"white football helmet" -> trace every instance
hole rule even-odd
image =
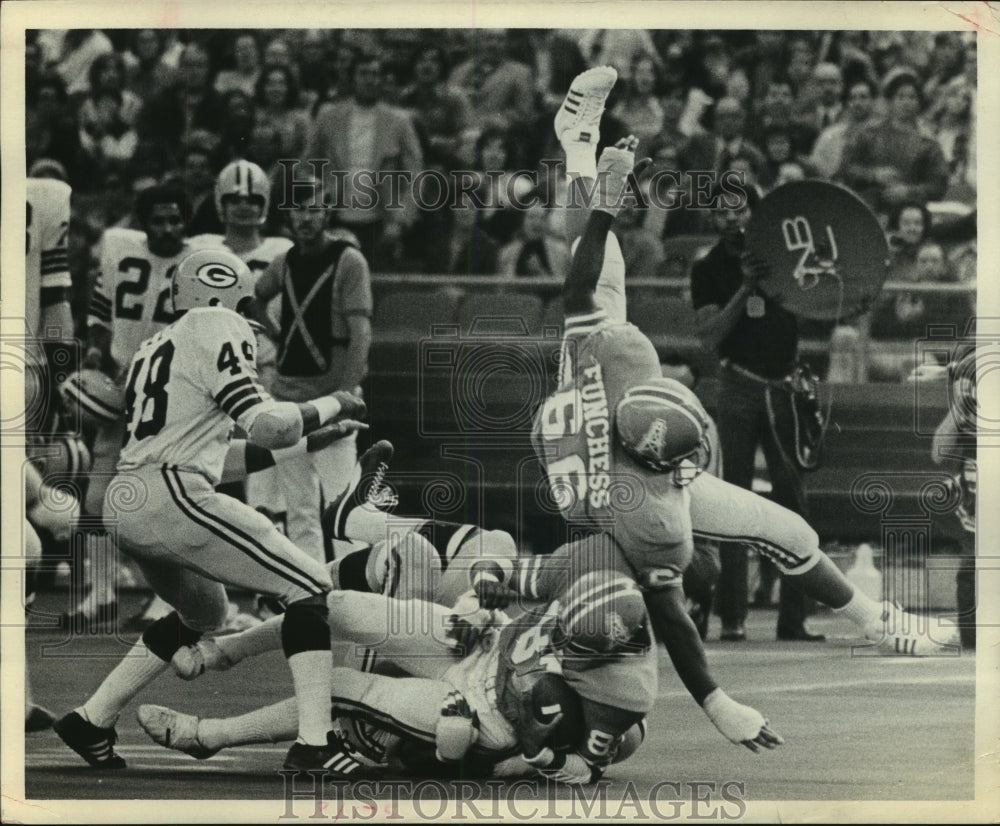
[[[102,372],[94,369],[81,369],[70,374],[58,387],[67,410],[78,412],[81,422],[92,424],[110,423],[120,419],[124,411],[124,393],[123,388]]]
[[[255,278],[247,264],[234,254],[222,249],[203,249],[190,254],[178,264],[172,279],[172,294],[175,313],[199,307],[224,307],[239,313],[253,298]]]
[[[220,219],[224,219],[223,198],[228,195],[255,197],[261,199],[262,208],[259,224],[263,225],[266,221],[270,202],[271,184],[267,175],[261,167],[249,161],[243,160],[236,160],[227,165],[217,176],[215,188],[215,205]]]

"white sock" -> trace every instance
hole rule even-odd
[[[327,733],[331,730],[330,701],[333,677],[332,657],[330,649],[299,652],[289,657],[288,661],[292,674],[298,710],[298,740],[308,745],[327,745]]]
[[[845,616],[861,629],[865,629],[879,619],[882,613],[882,604],[874,601],[855,587],[854,594],[849,602],[840,608],[833,608],[834,612]]]
[[[112,726],[123,708],[146,686],[167,668],[169,664],[152,653],[140,640],[105,679],[95,693],[77,711],[94,725],[101,728],[107,728]]]
[[[91,544],[90,552],[91,556],[92,590],[95,596],[95,605],[115,603],[116,599],[118,572],[117,548],[109,535],[105,534],[96,534],[89,537]]]
[[[396,516],[368,506],[359,506],[350,511],[345,522],[344,533],[350,539],[373,545],[388,538],[390,533],[403,534],[421,527],[428,520],[423,520]]]
[[[282,649],[281,630],[284,615],[277,615],[256,626],[235,634],[225,635],[213,639],[215,643],[232,664],[268,651]]]
[[[571,181],[578,177],[597,179],[596,147],[592,144],[587,142],[567,140],[560,142],[566,154],[566,168],[567,178]]]
[[[153,620],[160,619],[168,615],[173,609],[168,603],[159,596],[154,594],[152,602],[145,609],[143,615],[143,619],[151,619]]]
[[[261,743],[274,743],[296,739],[298,720],[297,703],[294,697],[259,709],[240,716],[223,719],[205,719],[198,722],[198,740],[207,748],[211,749]],[[329,728],[329,700],[327,700],[327,719]]]

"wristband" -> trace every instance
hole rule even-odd
[[[310,402],[316,409],[319,415],[320,425],[324,425],[337,416],[341,411],[342,407],[340,402],[332,396],[323,396]]]

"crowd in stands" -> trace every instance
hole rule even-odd
[[[254,160],[280,185],[284,159],[328,158],[330,170],[469,171],[484,208],[421,208],[403,192],[403,210],[385,209],[385,191],[374,209],[337,209],[331,220],[354,233],[376,273],[506,274],[514,279],[564,275],[570,259],[553,202],[522,210],[510,201],[565,193],[562,169],[543,161],[560,158],[551,120],[573,76],[589,65],[612,63],[620,73],[600,129],[605,141],[633,132],[654,163],[642,184],[657,170],[672,169],[680,174],[660,181],[657,202],[679,207],[623,210],[617,228],[631,277],[685,277],[672,262],[671,239],[712,232],[709,215],[684,201],[693,171],[738,170],[761,195],[788,181],[819,177],[845,184],[865,199],[884,223],[892,251],[891,281],[975,281],[976,41],[972,33],[618,30],[117,30],[29,31],[26,56],[26,144],[29,175],[62,178],[74,187],[74,219],[71,256],[78,293],[86,293],[92,248],[105,226],[130,224],[134,193],[160,180],[181,182],[192,200],[191,234],[221,229],[211,196],[214,175],[233,158]],[[872,315],[872,337],[903,338],[928,321],[969,315],[969,295],[885,296]],[[287,232],[275,196],[267,234]]]

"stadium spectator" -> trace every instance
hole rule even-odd
[[[330,159],[329,169],[344,173],[344,191],[338,194],[337,223],[355,234],[361,245],[361,250],[373,271],[383,271],[398,259],[402,230],[414,220],[416,207],[404,181],[399,193],[402,209],[389,210],[391,181],[387,179],[376,187],[376,197],[372,198],[357,188],[362,178],[396,170],[414,174],[422,168],[423,159],[418,138],[407,113],[383,103],[380,95],[381,61],[377,56],[369,54],[359,56],[353,67],[351,99],[322,105],[316,116],[312,139],[306,153],[307,158]]]
[[[954,79],[963,76],[966,54],[959,32],[940,32],[934,35],[934,45],[929,56],[929,61],[922,90],[924,99],[928,101],[936,101]]]
[[[796,451],[791,398],[781,383],[792,370],[797,356],[798,324],[795,316],[761,293],[756,283],[768,273],[760,265],[742,259],[745,229],[758,198],[749,190],[746,202],[731,210],[722,203],[711,213],[720,238],[714,247],[691,268],[691,296],[700,338],[719,355],[722,367],[717,416],[725,480],[750,490],[754,473],[754,459],[758,445],[763,449],[773,487],[772,500],[808,518],[806,500],[800,474],[792,459]],[[749,594],[747,550],[743,545],[727,543],[721,546],[721,572],[717,592],[716,610],[722,620],[721,640],[744,641]],[[821,641],[825,638],[805,629],[806,600],[799,591],[782,578],[777,628],[778,640]]]
[[[751,45],[735,50],[733,58],[734,68],[739,69],[749,82],[751,100],[761,99],[771,79],[782,74],[786,63],[786,36],[781,30],[765,30],[754,31],[754,41]]]
[[[442,271],[456,275],[492,275],[498,272],[499,244],[482,228],[479,213],[468,199],[463,199],[463,203],[450,211],[452,224],[448,237],[448,245],[438,245],[446,255],[439,259],[442,266],[432,266],[431,271]]]
[[[825,62],[817,65],[813,71],[808,93],[804,95],[806,107],[796,116],[796,120],[819,133],[840,121],[844,115],[843,94],[843,82],[841,70],[836,64]]]
[[[764,157],[756,145],[750,141],[746,135],[746,113],[740,102],[732,98],[723,98],[716,103],[712,117],[712,128],[710,132],[692,135],[681,151],[680,158],[683,168],[691,170],[711,170],[720,171],[727,168],[725,162],[739,155],[745,155],[751,158],[756,169],[763,169],[765,165]]]
[[[255,91],[255,105],[252,145],[256,162],[270,173],[279,159],[304,159],[311,126],[308,116],[299,106],[299,91],[295,76],[288,67],[280,65],[267,65],[261,72]]]
[[[98,56],[90,65],[89,90],[78,112],[80,146],[84,154],[85,168],[96,184],[112,171],[120,171],[134,155],[139,141],[135,128],[142,104],[136,95],[124,88],[125,67],[123,58],[115,52]]]
[[[572,79],[586,68],[583,56],[578,42],[563,31],[551,29],[527,29],[526,55],[517,57],[532,69],[535,79],[535,89],[540,102],[540,107],[546,115],[551,115],[561,102]]]
[[[772,189],[789,179],[802,179],[806,177],[815,177],[816,172],[807,159],[794,151],[792,135],[788,127],[773,125],[764,132],[763,150],[765,158],[765,165],[760,174],[760,182],[765,189]],[[795,173],[790,171],[790,167],[798,167],[800,177],[794,178]]]
[[[218,139],[212,133],[195,131],[189,136],[181,163],[175,175],[181,179],[179,183],[187,194],[192,217],[188,227],[188,235],[192,237],[198,235],[222,231],[221,219],[217,214],[213,196],[215,177],[215,168],[212,160],[216,154]]]
[[[805,93],[813,75],[816,62],[816,51],[810,37],[800,33],[791,37],[788,44],[788,58],[785,73],[793,88],[801,94]]]
[[[521,220],[520,210],[516,202],[523,204],[528,198],[532,185],[524,179],[512,179],[510,173],[518,167],[512,156],[512,143],[509,133],[500,126],[490,126],[482,131],[476,143],[474,169],[481,175],[475,193],[480,202],[477,206],[477,223],[482,230],[491,236],[499,248],[512,240]]]
[[[647,144],[640,144],[640,152],[648,153],[650,157],[654,157],[668,146],[675,152],[687,142],[688,136],[682,130],[681,125],[687,98],[687,90],[679,84],[666,81],[660,91],[659,100],[662,116],[657,133],[651,137]]]
[[[969,161],[970,145],[975,140],[972,128],[973,110],[973,89],[969,87],[964,77],[958,76],[947,83],[940,91],[940,100],[933,114],[931,123],[934,135],[941,149],[949,169],[949,188],[953,191],[957,190],[964,195],[964,200],[971,200],[966,184]]]
[[[949,174],[946,160],[937,142],[919,129],[918,118],[922,103],[916,76],[908,72],[898,72],[885,85],[885,97],[889,105],[889,114],[885,122],[860,129],[846,146],[840,174],[845,182],[878,211],[887,213],[892,207],[907,201],[929,202],[943,197],[947,187]]]
[[[282,36],[276,35],[269,40],[264,50],[263,59],[263,65],[282,65],[289,68],[298,80],[298,69],[293,58],[291,49],[286,39]]]
[[[657,94],[661,84],[656,61],[649,54],[640,54],[635,59],[631,69],[631,76],[623,99],[615,106],[613,113],[625,126],[626,132],[636,136],[643,151],[647,151],[653,137],[661,131],[663,124],[663,109]]]
[[[209,56],[204,47],[194,42],[186,46],[180,55],[178,83],[153,98],[145,100],[137,125],[140,140],[150,143],[166,156],[175,159],[180,156],[183,142],[192,130],[203,129],[219,134],[224,125],[225,111],[222,99],[211,86]]]
[[[516,126],[527,127],[535,118],[534,96],[529,91],[535,86],[531,71],[526,65],[510,59],[507,55],[506,29],[477,29],[472,57],[456,67],[451,74],[449,83],[464,93],[471,108],[485,124],[502,124],[509,129]]]
[[[219,71],[215,79],[214,88],[221,96],[233,90],[239,90],[249,97],[255,96],[259,78],[261,73],[260,51],[255,34],[245,30],[237,35],[232,46],[232,56],[234,68]]]
[[[57,161],[65,170],[68,184],[75,185],[80,175],[80,151],[78,126],[69,102],[63,82],[55,75],[41,75],[26,84],[26,112],[25,135],[26,160],[29,167],[40,159],[45,158]]]
[[[126,88],[142,101],[152,99],[175,84],[177,80],[177,67],[169,64],[164,55],[164,33],[155,29],[141,29],[134,33],[131,50],[125,52],[123,56],[126,64]]]
[[[768,81],[763,98],[760,102],[753,129],[750,134],[752,142],[762,147],[766,131],[773,127],[782,127],[787,129],[791,138],[794,152],[798,154],[809,154],[817,136],[817,131],[814,127],[794,119],[794,107],[795,101],[792,83],[787,76],[775,76]]]
[[[548,209],[537,202],[522,213],[522,223],[513,240],[501,249],[498,256],[498,272],[511,277],[551,276],[564,278],[568,271],[570,260],[569,250],[564,239],[553,232],[550,225]]]
[[[471,112],[466,98],[447,83],[447,57],[441,46],[431,45],[423,48],[418,52],[412,67],[413,82],[402,90],[399,103],[410,112],[419,138],[427,164],[440,170],[450,170],[458,168],[458,146],[461,135],[471,121]]]
[[[97,57],[114,51],[113,43],[100,29],[75,29],[73,30],[44,30],[39,34],[37,42],[42,52],[43,67],[47,70],[51,69],[64,83],[69,97],[74,100],[81,98],[88,90],[90,65]]]
[[[649,31],[642,29],[594,29],[581,32],[578,42],[580,50],[588,66],[610,65],[615,67],[621,79],[630,79],[635,60],[642,54],[653,56],[659,68],[663,66]]]
[[[330,32],[325,29],[308,29],[303,32],[298,52],[297,61],[301,86],[299,103],[306,112],[313,112],[316,105],[325,98],[333,78],[330,56]]]
[[[809,160],[820,176],[830,179],[836,176],[841,164],[845,145],[853,136],[858,129],[868,124],[874,116],[877,87],[873,80],[861,79],[852,84],[847,90],[846,102],[842,117],[834,124],[824,129],[816,139]]]
[[[910,280],[910,271],[915,267],[917,250],[927,237],[931,227],[931,214],[923,204],[911,202],[900,205],[889,215],[887,236],[890,250],[890,265],[888,277],[892,280]]]
[[[219,133],[219,142],[213,164],[218,168],[238,158],[246,158],[256,161],[252,151],[256,115],[253,99],[240,89],[233,89],[222,96],[223,118]]]

